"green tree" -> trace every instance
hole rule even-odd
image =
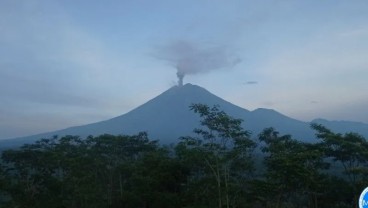
[[[324,157],[323,150],[316,144],[304,143],[293,139],[288,135],[279,136],[279,133],[272,128],[266,128],[259,136],[260,141],[266,144],[261,148],[266,154],[264,159],[264,163],[266,168],[265,181],[259,181],[258,185],[259,185],[273,191],[268,191],[266,198],[266,202],[274,201],[274,204],[268,204],[268,206],[275,207],[284,207],[288,204],[293,204],[294,207],[301,207],[308,203],[308,207],[318,207],[318,196],[320,196],[322,191],[322,186],[325,176],[321,171],[328,168],[328,164],[323,161]]]
[[[149,153],[158,151],[157,141],[149,141],[145,132],[134,136],[122,136],[102,135],[98,137],[89,137],[83,140],[76,136],[66,136],[59,139],[55,138],[51,139],[43,139],[33,144],[25,145],[19,149],[4,151],[2,155],[2,159],[4,166],[4,176],[9,182],[4,191],[9,195],[9,207],[91,207],[121,207],[124,201],[131,191],[131,187],[126,186],[136,174],[131,171],[136,171],[133,167]]]
[[[2,153],[2,160],[5,164],[5,174],[9,181],[6,192],[11,196],[10,207],[42,207],[47,204],[55,207],[59,207],[58,204],[60,194],[60,181],[54,177],[55,171],[55,165],[52,154],[49,150],[53,148],[55,144],[55,138],[53,139],[43,139],[34,143],[36,144],[24,145],[20,150],[7,150]]]
[[[335,133],[323,126],[318,124],[311,124],[312,128],[316,131],[316,136],[323,141],[320,142],[324,149],[326,156],[341,165],[343,170],[342,172],[350,185],[353,191],[353,199],[351,199],[352,203],[354,207],[358,207],[358,198],[361,190],[363,189],[368,178],[368,143],[366,139],[362,136],[358,134],[354,133],[349,133],[343,134]]]
[[[202,203],[213,206],[213,202],[212,198],[217,197],[217,207],[232,207],[239,206],[239,198],[243,198],[245,193],[247,177],[252,170],[252,166],[251,153],[255,146],[255,143],[249,139],[249,132],[245,131],[241,126],[242,120],[233,118],[222,111],[216,106],[211,108],[206,105],[200,104],[190,105],[190,109],[199,114],[201,118],[201,128],[193,130],[201,138],[194,138],[188,137],[182,138],[176,149],[179,158],[185,161],[191,161],[191,177],[187,180],[192,183],[187,187],[191,187],[194,184],[195,195],[204,196],[207,202],[202,198]]]

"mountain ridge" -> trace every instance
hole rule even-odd
[[[282,134],[290,134],[295,138],[304,141],[312,142],[316,141],[314,133],[310,127],[310,122],[300,121],[282,114],[272,109],[260,108],[250,111],[233,104],[213,94],[204,88],[196,85],[188,84],[182,86],[176,86],[172,87],[134,109],[124,114],[106,120],[84,125],[76,126],[50,132],[24,137],[2,140],[0,142],[0,146],[12,146],[8,143],[13,143],[18,145],[34,141],[41,138],[48,138],[57,135],[60,137],[66,135],[77,135],[84,137],[91,135],[95,136],[103,134],[135,134],[142,131],[146,131],[152,139],[158,139],[162,144],[177,143],[179,137],[184,136],[193,135],[193,129],[199,126],[199,116],[189,109],[190,104],[201,103],[211,106],[219,104],[219,108],[234,118],[239,118],[243,120],[243,127],[252,133],[252,137],[256,137],[264,128],[273,127]],[[349,127],[366,137],[368,136],[368,124],[353,125],[357,122],[338,123],[331,121],[314,119],[319,122],[337,133],[342,129],[349,130],[341,126]]]

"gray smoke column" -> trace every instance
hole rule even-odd
[[[180,73],[178,70],[177,74],[178,80],[178,86],[183,86],[183,82],[184,76],[186,74]]]
[[[170,63],[175,67],[177,71],[178,83],[179,87],[183,85],[183,80],[186,75],[192,75],[202,73],[207,73],[214,70],[225,69],[232,68],[241,61],[241,59],[232,55],[226,47],[222,46],[215,46],[201,47],[197,44],[194,44],[187,41],[175,41],[162,48],[159,52],[158,57],[162,59],[166,60]]]

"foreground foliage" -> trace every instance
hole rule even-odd
[[[274,128],[267,128],[259,136],[259,142],[250,139],[250,133],[241,128],[241,120],[233,118],[222,111],[216,106],[211,108],[205,105],[195,104],[190,108],[201,116],[201,128],[195,129],[196,137],[182,137],[177,145],[170,147],[162,147],[155,141],[150,141],[146,133],[130,136],[104,135],[82,139],[76,136],[69,136],[58,138],[42,139],[33,144],[24,145],[20,148],[2,152],[0,167],[0,207],[33,207],[37,208],[48,207],[89,208],[142,207],[188,207],[227,207],[308,207],[312,208],[335,207],[357,207],[357,201],[360,191],[367,185],[368,169],[368,144],[365,138],[353,133],[337,134],[320,125],[312,124],[320,141],[314,144],[301,142],[286,135],[280,135]],[[261,161],[262,165],[255,166],[256,161]]]

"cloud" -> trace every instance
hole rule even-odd
[[[249,85],[254,85],[259,83],[256,81],[247,81],[242,84]]]
[[[231,54],[228,48],[224,46],[203,46],[203,44],[195,43],[184,40],[177,40],[169,43],[165,46],[158,49],[156,53],[156,57],[160,58],[169,62],[177,70],[177,74],[180,80],[186,75],[193,75],[201,73],[207,73],[215,70],[232,68],[236,65],[241,62],[241,59]]]

